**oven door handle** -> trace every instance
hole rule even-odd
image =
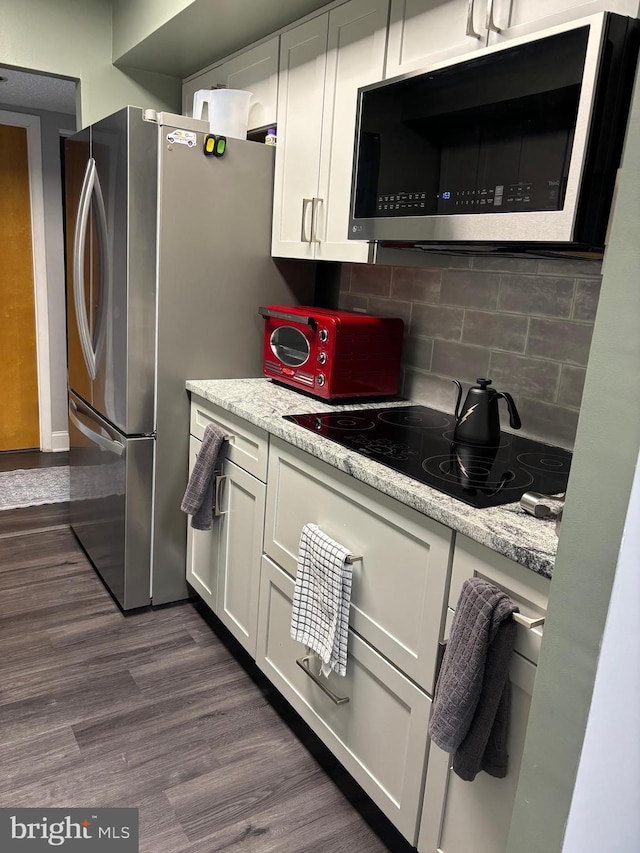
[[[308,325],[313,330],[315,330],[317,326],[316,320],[310,316],[292,314],[282,311],[275,310],[264,307],[260,307],[258,310],[259,315],[265,318],[270,317],[297,323],[302,323]]]

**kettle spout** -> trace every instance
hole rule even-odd
[[[454,416],[456,423],[459,418],[459,412],[460,404],[462,393],[462,387],[460,382],[456,379],[451,380],[457,387],[458,390],[457,395],[457,399],[455,405]]]

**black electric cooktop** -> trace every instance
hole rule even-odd
[[[474,507],[483,508],[515,502],[528,490],[550,495],[565,492],[572,455],[568,451],[513,434],[501,432],[499,445],[488,447],[453,442],[454,416],[423,406],[399,407],[283,416],[295,423]]]

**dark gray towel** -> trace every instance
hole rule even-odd
[[[191,525],[194,529],[203,530],[211,530],[213,520],[213,485],[216,472],[220,467],[219,457],[225,434],[222,430],[213,424],[209,424],[205,429],[201,448],[192,471],[181,505],[182,511],[192,516]]]
[[[430,738],[443,750],[454,754],[454,772],[465,780],[471,780],[482,769],[494,776],[506,775],[506,738],[508,727],[510,686],[508,679],[508,668],[515,639],[516,625],[510,617],[518,609],[506,594],[485,580],[473,577],[464,583],[435,691],[434,707],[429,727]]]

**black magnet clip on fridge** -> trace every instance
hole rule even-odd
[[[212,134],[206,134],[203,147],[204,153],[207,156],[222,157],[226,150],[226,137]]]

